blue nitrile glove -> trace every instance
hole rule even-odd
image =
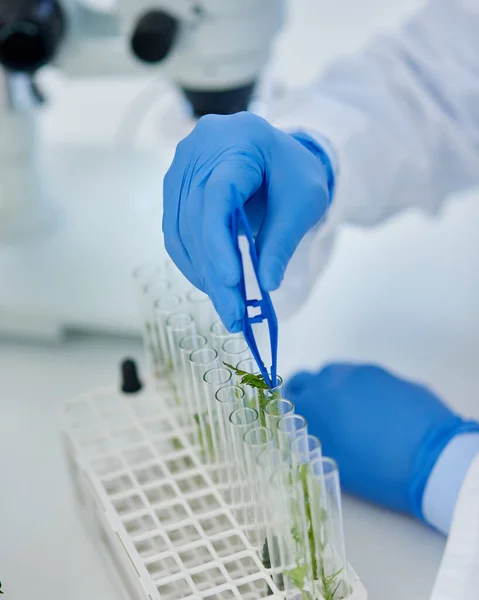
[[[454,436],[471,431],[479,431],[479,424],[465,421],[456,415],[427,388],[401,379],[376,366],[363,366],[347,364],[332,364],[316,374],[299,373],[286,386],[286,397],[295,403],[297,412],[307,419],[310,432],[321,439],[324,454],[332,457],[338,462],[342,484],[345,490],[386,507],[415,515],[423,520],[422,501],[425,487],[431,471],[443,449]]]
[[[260,281],[265,290],[271,291],[279,287],[287,265],[301,239],[323,216],[329,205],[334,183],[334,176],[328,156],[311,137],[303,133],[289,135],[275,128],[263,119],[250,113],[244,112],[229,116],[208,115],[200,119],[193,132],[178,145],[173,162],[164,179],[164,209],[163,226],[166,248],[172,259],[191,283],[209,295],[225,325],[232,331],[238,331],[245,308],[238,286],[241,268],[230,229],[231,217],[237,206],[244,205],[253,231],[257,236]]]

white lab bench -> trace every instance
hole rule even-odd
[[[74,510],[70,482],[66,471],[58,429],[58,405],[64,398],[114,380],[117,362],[126,355],[141,356],[141,345],[134,340],[93,338],[74,336],[64,346],[44,348],[3,343],[0,347],[1,381],[0,454],[0,574],[7,600],[22,600],[32,598],[39,600],[82,600],[86,598],[117,600],[116,591]],[[349,558],[369,591],[371,600],[426,600],[439,562],[444,542],[441,536],[410,520],[347,498],[345,502],[345,523]]]

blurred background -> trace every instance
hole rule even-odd
[[[120,72],[116,55],[100,70],[101,52],[93,43],[81,61],[74,46],[62,54],[58,66],[47,66],[37,75],[33,99],[24,98],[22,81],[5,84],[0,102],[0,209],[4,225],[16,210],[7,183],[13,168],[9,151],[28,156],[28,166],[20,179],[30,185],[22,216],[35,215],[10,227],[0,226],[0,578],[9,599],[94,597],[109,600],[117,597],[74,513],[59,438],[56,411],[61,400],[117,378],[117,364],[124,355],[142,356],[135,297],[130,278],[132,267],[161,253],[161,182],[178,140],[188,132],[192,122],[184,96],[154,67],[128,66],[127,75]],[[280,365],[283,376],[337,359],[374,361],[403,375],[424,381],[462,412],[479,418],[477,364],[479,353],[479,270],[473,268],[479,254],[479,205],[476,191],[455,199],[437,219],[409,212],[376,230],[343,229],[332,260],[306,307],[280,330]],[[391,31],[424,3],[414,0],[377,0],[321,2],[316,0],[288,0],[288,15],[254,105],[266,112],[268,100],[315,79],[332,60],[360,49],[375,37]],[[344,504],[348,557],[369,591],[371,600],[427,599],[445,542],[441,536],[410,520],[347,498]],[[13,97],[23,106],[44,96],[27,125],[9,122],[7,100]],[[109,11],[112,3],[89,0],[88,4]]]

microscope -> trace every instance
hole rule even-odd
[[[113,5],[99,6],[90,0],[0,0],[0,278],[2,285],[0,304],[0,335],[3,330],[50,337],[66,327],[104,328],[128,332],[136,328],[134,310],[121,273],[146,255],[156,256],[159,241],[144,233],[151,223],[137,223],[130,242],[114,232],[124,230],[134,215],[134,198],[112,199],[112,212],[102,225],[92,211],[95,227],[72,226],[75,199],[61,197],[61,207],[71,228],[67,235],[63,224],[53,228],[56,212],[50,206],[50,188],[57,175],[44,166],[44,145],[38,126],[43,106],[49,103],[48,91],[38,85],[38,75],[45,66],[53,67],[66,78],[125,76],[152,73],[169,83],[181,99],[184,118],[191,129],[196,119],[207,114],[231,114],[248,108],[271,52],[273,41],[283,24],[286,0],[117,0]],[[81,254],[82,244],[91,243],[85,250],[100,246],[107,238],[113,246],[101,257],[102,269]],[[161,204],[161,165],[148,185],[155,186]],[[162,230],[159,221],[154,232]],[[85,201],[82,214],[89,209]],[[169,140],[174,146],[179,139]]]

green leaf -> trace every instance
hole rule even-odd
[[[324,570],[324,567],[321,567],[321,572],[322,592],[325,600],[336,600],[335,597],[341,583],[341,580],[337,582],[334,580],[340,575],[343,570],[342,568],[327,577]]]
[[[304,582],[307,575],[308,569],[307,564],[302,566],[298,566],[293,569],[285,570],[284,574],[292,580],[295,585],[299,590],[303,590],[304,586]]]
[[[294,541],[298,546],[301,545],[302,541],[301,530],[300,525],[296,523],[291,529],[291,535]]]
[[[328,516],[327,511],[323,508],[321,506],[320,511],[320,522],[321,524],[325,524],[328,520]]]
[[[265,381],[262,375],[258,375],[252,374],[236,368],[229,364],[224,362],[223,364],[228,368],[234,372],[237,376],[242,378],[240,382],[243,385],[247,385],[250,387],[258,389],[270,389],[270,388]]]

